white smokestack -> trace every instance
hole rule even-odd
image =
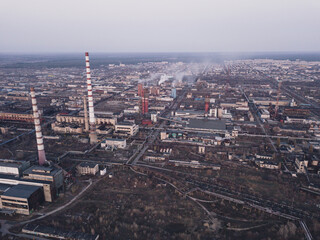
[[[37,147],[38,151],[39,165],[43,165],[46,161],[46,158],[44,148],[43,139],[42,135],[40,122],[39,113],[37,106],[37,102],[36,100],[34,88],[33,87],[30,89],[31,91],[32,107],[33,111],[33,115],[35,127],[36,135]]]
[[[92,90],[91,76],[89,59],[89,54],[87,51],[85,54],[86,66],[87,84],[88,96],[89,114],[90,132],[90,143],[96,143],[97,141],[96,129],[94,111],[93,101]]]

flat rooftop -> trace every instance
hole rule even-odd
[[[7,182],[8,180],[13,183],[12,184],[12,185],[16,184],[13,182],[25,182],[26,184],[29,183],[35,183],[46,184],[50,184],[53,182],[49,181],[40,180],[28,179],[22,178],[18,176],[10,174],[6,174],[0,173],[0,185],[2,181],[3,182]]]
[[[22,165],[26,165],[30,162],[27,161],[19,160],[3,159],[0,159],[0,166],[12,167],[16,167],[18,168],[24,166]]]
[[[115,125],[127,126],[131,126],[136,125],[134,123],[130,122],[120,122]]]
[[[87,167],[92,168],[96,167],[98,164],[95,163],[83,162],[78,165],[82,167]]]
[[[15,185],[10,188],[1,195],[11,197],[24,198],[28,198],[36,191],[40,188],[42,187],[38,186],[35,186],[29,185],[17,184],[19,185]]]
[[[0,184],[0,194],[4,192],[10,188],[11,186],[12,188],[12,185],[4,184]]]
[[[187,128],[200,129],[217,130],[223,131],[226,130],[226,122],[223,120],[217,120],[199,119],[190,119],[188,124],[187,127]]]
[[[35,165],[32,166],[24,171],[23,173],[24,175],[35,174],[39,175],[54,176],[60,169],[53,167],[47,167]]]

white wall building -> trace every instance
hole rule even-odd
[[[114,148],[118,148],[122,149],[126,148],[127,144],[126,146],[126,139],[114,139],[111,138],[107,139],[101,143],[101,147],[104,148],[109,147]]]
[[[118,133],[123,133],[128,135],[133,136],[137,134],[139,130],[139,126],[133,123],[127,122],[120,122],[122,123],[117,123],[115,126],[115,132]]]

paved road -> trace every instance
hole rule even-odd
[[[160,125],[156,125],[155,127],[147,137],[146,139],[143,143],[141,148],[137,150],[134,154],[127,162],[127,164],[135,165],[137,163],[147,150],[152,145],[159,135],[160,131],[165,127],[166,121],[162,121]],[[176,110],[186,93],[186,90],[184,90],[181,95],[178,96],[175,101],[171,104],[169,108],[160,115],[161,118],[165,117],[166,118],[170,114],[172,110]]]
[[[165,121],[161,123],[159,127],[160,129],[153,130],[148,136],[147,140],[144,143],[142,150],[140,150],[138,154],[133,159],[131,162],[132,165],[135,165],[144,154],[147,150],[154,142],[157,138],[161,130],[165,124]],[[128,164],[130,163],[129,161]]]
[[[268,138],[268,135],[259,116],[258,116],[256,111],[257,109],[257,108],[253,102],[254,107],[253,105],[252,107],[252,103],[251,105],[249,99],[246,94],[241,87],[241,91],[243,95],[244,95],[246,99],[249,103],[249,107],[254,116],[256,121],[262,130],[265,136],[267,136],[267,138],[272,146],[275,152],[278,152],[278,150],[275,146],[273,142],[269,136]]]
[[[300,220],[299,222],[301,227],[303,228],[305,235],[306,239],[308,240],[312,240],[313,238],[306,224],[303,220]]]

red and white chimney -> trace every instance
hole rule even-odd
[[[89,138],[90,136],[90,143],[93,144],[97,142],[96,125],[95,120],[94,109],[93,100],[92,89],[91,76],[89,58],[89,53],[87,52],[85,53],[86,67],[87,85],[88,95],[88,99],[89,115],[90,133]]]
[[[41,129],[39,113],[36,100],[34,88],[33,87],[30,89],[31,93],[32,107],[33,111],[34,125],[35,123],[36,138],[38,153],[38,155],[39,165],[43,165],[46,161],[46,158],[44,148],[43,139]]]
[[[84,121],[85,131],[88,132],[89,130],[89,124],[88,115],[87,100],[86,96],[83,96],[84,110]]]

